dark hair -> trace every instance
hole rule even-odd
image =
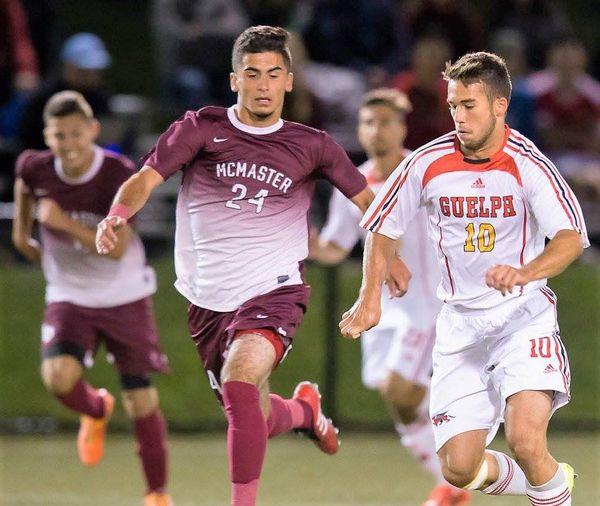
[[[93,110],[82,94],[78,92],[70,90],[66,90],[57,93],[51,96],[44,106],[43,115],[44,122],[47,123],[52,118],[58,118],[68,116],[74,114],[79,114],[87,119],[94,119]]]
[[[284,60],[287,69],[291,70],[292,59],[289,47],[289,42],[290,34],[284,28],[262,25],[249,27],[238,36],[234,44],[232,54],[232,67],[235,72],[241,64],[244,54],[249,53],[275,52],[281,54]]]
[[[412,108],[410,101],[406,94],[403,93],[396,89],[388,88],[377,88],[364,95],[361,103],[360,108],[376,105],[383,105],[388,107],[396,112],[403,117],[410,112],[411,112]]]
[[[481,82],[485,86],[488,97],[492,100],[499,97],[503,97],[510,101],[512,87],[510,77],[505,62],[502,58],[495,54],[487,52],[467,53],[454,63],[447,62],[445,70],[442,75],[446,81],[453,80],[457,80],[466,85],[477,82]]]

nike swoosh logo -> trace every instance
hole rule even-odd
[[[222,138],[214,137],[213,140],[213,142],[218,143],[223,142],[229,139],[227,138]]]
[[[257,313],[256,318],[261,319],[269,318],[268,317],[268,315],[258,314]]]

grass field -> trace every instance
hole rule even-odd
[[[300,440],[295,436],[284,436],[270,442],[259,495],[260,506],[420,506],[433,483],[408,456],[393,434],[353,434],[344,436],[340,453],[333,457],[322,455],[308,440]],[[75,455],[74,435],[0,437],[0,504],[4,506],[140,506],[143,486],[132,438],[121,435],[110,435],[105,458],[98,467],[90,470],[80,466]],[[171,437],[171,490],[177,506],[222,506],[228,503],[229,488],[224,435],[194,435]],[[573,502],[577,506],[592,506],[600,504],[598,473],[600,462],[600,440],[598,435],[572,434],[556,434],[551,436],[551,447],[557,457],[573,464],[578,474]],[[525,506],[530,503],[523,497],[487,497],[477,493],[471,506]],[[504,449],[501,442],[495,448]]]

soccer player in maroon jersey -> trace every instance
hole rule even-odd
[[[364,179],[341,148],[325,132],[280,119],[285,93],[292,90],[293,78],[287,32],[279,27],[257,26],[246,29],[235,41],[232,58],[231,89],[237,93],[237,103],[229,108],[209,107],[187,112],[160,137],[141,170],[121,186],[108,216],[99,224],[96,241],[99,253],[109,254],[120,244],[116,232],[144,205],[153,189],[177,171],[182,171],[182,182],[178,199],[175,249],[176,287],[190,302],[188,313],[190,330],[212,388],[224,407],[228,421],[228,444],[233,506],[254,506],[268,438],[294,429],[306,432],[323,452],[333,455],[338,449],[337,429],[323,416],[317,385],[304,381],[296,387],[292,400],[269,393],[268,377],[289,350],[308,303],[309,287],[304,283],[302,263],[308,253],[307,214],[316,178],[326,178],[363,211],[374,198]]]
[[[105,431],[116,401],[106,389],[94,389],[82,377],[84,365],[90,365],[97,347],[103,342],[114,359],[121,378],[123,405],[128,416],[133,419],[139,454],[147,484],[145,506],[167,506],[173,504],[165,490],[167,474],[166,424],[159,406],[157,390],[151,385],[149,374],[167,370],[167,360],[160,350],[151,297],[156,288],[154,271],[146,263],[142,242],[130,226],[124,226],[118,231],[119,243],[107,257],[98,255],[95,248],[95,227],[108,210],[116,188],[132,174],[135,166],[126,158],[103,150],[94,143],[100,128],[91,108],[82,95],[73,91],[64,91],[51,96],[44,109],[44,138],[50,150],[40,151],[28,150],[21,154],[16,163],[15,214],[13,225],[13,241],[17,249],[32,262],[41,263],[46,281],[46,306],[41,334],[42,378],[47,389],[67,407],[81,414],[81,423],[77,443],[79,456],[83,464],[89,467],[96,465],[104,454]],[[35,210],[40,227],[41,245],[31,236]]]

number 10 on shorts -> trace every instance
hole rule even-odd
[[[531,345],[530,352],[530,358],[551,358],[551,344],[550,339],[548,336],[529,340]]]

